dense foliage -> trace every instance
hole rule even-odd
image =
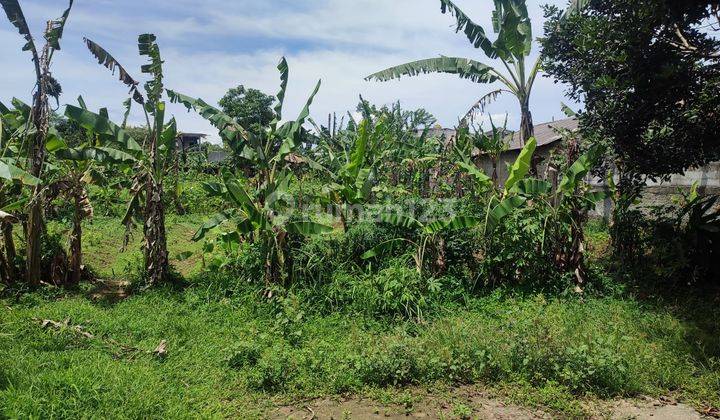
[[[717,128],[720,123],[720,98],[717,94],[720,83],[720,41],[708,25],[712,23],[712,6],[718,7],[718,1],[614,0],[590,0],[582,11],[568,16],[557,8],[549,7],[543,42],[544,70],[558,81],[569,85],[569,97],[585,103],[585,111],[579,116],[588,138],[611,145],[612,163],[617,163],[627,172],[655,177],[662,177],[720,159]]]

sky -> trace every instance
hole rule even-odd
[[[432,74],[386,82],[364,81],[365,76],[394,65],[441,55],[467,57],[495,66],[478,50],[473,48],[462,33],[455,33],[453,17],[441,14],[439,0],[122,0],[76,0],[52,68],[64,91],[60,104],[73,103],[80,94],[93,111],[105,106],[115,121],[122,121],[122,103],[127,97],[127,88],[95,61],[83,44],[83,36],[103,45],[137,80],[145,81],[139,67],[145,62],[137,53],[137,36],[142,33],[156,33],[164,61],[165,86],[215,105],[228,89],[241,84],[273,95],[278,91],[279,77],[276,66],[282,56],[288,58],[290,77],[284,112],[284,117],[295,118],[319,78],[322,86],[311,109],[311,116],[320,124],[331,113],[354,112],[360,95],[379,106],[397,101],[406,109],[425,108],[445,127],[452,127],[479,97],[499,86],[479,84],[450,75]],[[34,73],[29,53],[20,51],[24,41],[2,15],[0,22],[0,56],[2,60],[0,83],[0,101],[7,103],[13,96],[30,102],[34,83]],[[530,106],[536,123],[563,118],[561,102],[566,100],[563,86],[546,77],[537,79]],[[20,0],[35,39],[41,39],[45,21],[59,17],[67,5],[67,0]],[[213,142],[220,142],[217,130],[198,116],[173,103],[167,110],[176,117],[180,131],[206,133]],[[513,96],[505,95],[486,110],[489,117],[501,122],[507,113],[509,129],[519,127],[519,106]],[[490,18],[493,7],[491,0],[456,0],[456,4],[491,34]],[[535,36],[542,36],[543,4],[565,5],[568,0],[528,0]],[[143,116],[133,112],[131,123],[142,124]],[[535,43],[531,63],[537,57],[539,47]]]

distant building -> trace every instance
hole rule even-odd
[[[699,168],[690,168],[683,174],[672,175],[668,181],[656,182],[648,180],[643,192],[642,205],[669,204],[673,195],[678,194],[678,190],[687,190],[696,182],[701,193],[720,193],[720,162],[714,162]],[[562,136],[559,131],[565,130],[577,131],[579,127],[579,121],[574,118],[569,118],[540,124],[534,127],[536,140],[538,145],[535,154],[539,160],[538,171],[542,176],[547,170],[548,158],[553,150],[561,144]],[[507,136],[507,149],[501,156],[498,166],[498,178],[501,182],[507,178],[509,166],[515,161],[523,147],[519,132]],[[457,133],[454,129],[436,128],[429,129],[429,136],[443,138],[447,148],[453,144]],[[489,158],[482,156],[479,150],[474,150],[473,155],[476,159],[476,164],[487,174],[492,174],[492,163]],[[596,214],[609,218],[612,204],[609,199],[596,208]],[[589,179],[590,183],[598,188],[605,187],[605,179]],[[417,132],[422,133],[423,129]]]
[[[200,150],[201,140],[207,137],[207,134],[193,133],[180,133],[177,138],[177,145],[178,149],[185,153],[189,151],[195,151]]]

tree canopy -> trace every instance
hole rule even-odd
[[[720,158],[720,140],[716,134],[720,121],[720,97],[717,93],[720,86],[720,43],[713,33],[712,19],[719,2],[715,0],[696,1],[656,0],[590,0],[579,13],[566,14],[555,7],[546,7],[547,20],[543,42],[543,69],[558,81],[569,84],[569,96],[576,100],[585,102],[586,109],[580,116],[584,131],[598,142],[605,142],[626,171],[658,178],[686,170]]]
[[[265,94],[259,90],[241,85],[237,87],[229,89],[228,91],[219,102],[219,104],[224,113],[233,118],[242,126],[250,130],[257,131],[258,128],[266,126],[275,118],[275,112],[273,111],[272,106],[276,100],[274,96]]]

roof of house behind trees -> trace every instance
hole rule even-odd
[[[535,132],[535,137],[539,146],[543,146],[548,145],[562,139],[562,136],[555,130],[567,129],[575,132],[579,127],[579,121],[575,118],[564,119],[540,124],[534,126]],[[445,137],[447,144],[455,139],[456,133],[456,129],[442,128],[437,127],[428,129],[428,137]],[[523,147],[519,132],[512,133],[512,138],[508,138],[508,150],[519,150]],[[422,134],[423,130],[417,130],[418,134]]]

